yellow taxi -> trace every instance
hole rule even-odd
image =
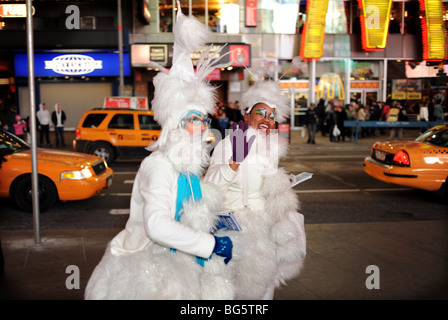
[[[38,194],[40,211],[45,211],[55,204],[58,200],[62,201],[83,200],[94,196],[102,192],[112,184],[113,171],[102,158],[96,156],[74,152],[37,148],[37,163],[39,186]],[[10,197],[15,201],[19,208],[25,211],[32,211],[32,171],[31,148],[27,143],[16,136],[0,128],[0,197]]]
[[[158,139],[161,131],[161,127],[154,119],[153,110],[120,109],[103,109],[105,108],[86,111],[81,118],[75,131],[75,138],[73,145],[75,151],[93,154],[101,157],[110,164],[117,158],[142,158],[148,155],[147,146]]]
[[[448,176],[448,124],[441,124],[428,130],[418,137],[415,141],[377,142],[371,146],[371,155],[365,158],[364,163],[364,171],[374,178],[387,183],[431,191],[439,191],[443,192],[448,196],[447,178]]]

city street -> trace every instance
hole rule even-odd
[[[445,220],[448,216],[446,201],[434,193],[387,184],[376,180],[364,173],[362,164],[364,157],[368,155],[370,150],[368,147],[356,146],[352,143],[345,142],[334,146],[340,148],[305,148],[292,145],[288,156],[281,164],[288,171],[292,173],[308,172],[313,173],[313,178],[297,186],[295,190],[299,197],[306,223],[370,222],[379,221]],[[103,193],[88,200],[60,203],[40,215],[42,229],[123,228],[127,220],[133,181],[139,165],[140,161],[120,161],[111,165],[115,174],[112,186]],[[33,229],[32,214],[23,212],[16,208],[12,200],[0,199],[0,230]]]
[[[369,142],[364,140],[358,145],[348,142],[331,145],[319,137],[320,143],[311,147],[301,141],[292,143],[288,157],[280,164],[293,173],[308,172],[313,173],[313,178],[294,187],[301,201],[301,211],[305,217],[305,227],[307,235],[307,259],[303,270],[298,277],[289,281],[275,292],[275,300],[369,299],[447,299],[448,285],[448,213],[446,200],[428,192],[386,184],[373,179],[363,172],[362,160],[370,152]],[[17,210],[10,200],[0,200],[0,233],[6,261],[4,278],[0,284],[0,299],[82,299],[85,286],[93,270],[101,258],[107,244],[125,225],[129,212],[129,203],[133,180],[138,169],[139,161],[114,162],[115,179],[112,187],[102,194],[88,200],[69,203],[60,203],[40,215],[42,245],[33,245],[33,215]],[[67,277],[66,268],[71,265],[79,266],[81,278],[79,290],[67,290],[65,283]],[[366,283],[369,273],[369,268],[378,268],[379,290],[368,289]]]

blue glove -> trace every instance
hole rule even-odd
[[[232,252],[233,244],[230,238],[226,236],[227,237],[220,237],[214,236],[215,240],[215,247],[214,245],[213,253],[217,254],[217,255],[225,258],[224,260],[225,264],[229,264],[228,263],[232,258]]]

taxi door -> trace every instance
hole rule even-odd
[[[149,113],[139,113],[138,116],[139,134],[138,145],[141,146],[146,147],[157,140],[160,134],[161,128],[159,124],[155,121],[153,115]]]
[[[135,114],[130,112],[131,113],[119,113],[115,114],[109,123],[108,128],[109,129],[110,141],[114,146],[119,147],[128,147],[137,146],[137,136],[135,128],[134,119]]]

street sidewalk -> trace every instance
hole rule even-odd
[[[396,299],[448,299],[448,220],[434,221],[381,222],[355,223],[306,224],[307,244],[307,256],[305,266],[300,275],[275,292],[275,300],[307,299],[311,300],[334,299],[360,299],[373,300]],[[108,243],[121,229],[79,229],[77,230],[41,230],[41,244],[35,245],[33,230],[0,230],[0,236],[5,262],[5,272],[0,277],[0,299],[5,300],[18,299],[37,300],[81,300],[89,277],[101,258]],[[305,149],[320,148],[370,148],[371,144],[377,140],[387,140],[387,136],[359,138],[357,145],[353,142],[330,142],[328,137],[323,137],[318,133],[315,145],[307,144],[300,131],[291,131],[291,150],[298,152]],[[415,139],[419,131],[405,130],[405,138]],[[67,150],[71,150],[70,137],[71,133],[67,133]],[[79,274],[79,289],[76,280]],[[373,285],[379,287],[369,289]]]

